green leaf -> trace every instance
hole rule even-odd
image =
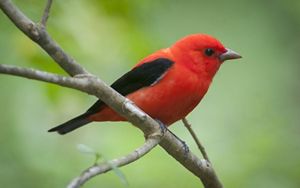
[[[118,176],[120,180],[125,186],[129,186],[129,184],[126,177],[122,171],[115,165],[109,162],[107,162],[112,168],[113,172]]]
[[[127,180],[123,172],[115,165],[110,162],[106,159],[98,152],[97,152],[92,148],[86,145],[82,144],[78,144],[77,147],[77,148],[80,152],[84,154],[91,155],[95,156],[95,163],[96,165],[98,161],[101,157],[103,159],[103,163],[104,162],[111,166],[113,172],[115,173],[122,183],[123,184],[127,186],[129,185]]]
[[[80,152],[84,154],[91,155],[95,156],[95,165],[101,157],[101,154],[98,152],[97,152],[92,148],[86,145],[82,144],[78,144],[77,147],[77,148]]]

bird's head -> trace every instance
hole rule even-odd
[[[176,42],[171,48],[172,53],[175,57],[179,64],[183,63],[192,70],[200,74],[207,73],[208,76],[213,77],[219,68],[222,63],[227,60],[242,58],[239,54],[223,46],[222,43],[213,37],[205,34],[192,34],[194,35],[189,35]]]

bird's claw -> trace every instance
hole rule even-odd
[[[184,152],[184,156],[186,159],[189,152],[189,148],[185,142],[181,140],[178,141],[182,141],[181,142],[183,146]]]
[[[160,121],[161,120],[155,119],[159,125],[160,127],[161,134],[164,135],[167,130],[168,130],[166,126],[164,125],[165,124]]]
[[[145,138],[154,137],[163,137],[167,130],[168,130],[164,124],[159,120],[155,119],[156,121],[159,125],[159,130],[156,131],[149,135],[145,135]]]
[[[187,158],[189,151],[190,151],[189,148],[185,142],[179,138],[179,137],[169,130],[168,130],[180,143],[181,141],[182,146],[184,150],[184,158]]]

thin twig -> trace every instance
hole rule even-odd
[[[162,137],[149,138],[151,137],[149,137],[142,146],[138,148],[131,153],[125,156],[97,165],[92,166],[83,171],[81,175],[75,178],[71,181],[67,187],[68,188],[78,188],[90,179],[97,175],[107,172],[113,169],[113,167],[120,167],[131,163],[137,160],[146,154],[152,149],[160,142],[161,138]]]
[[[26,68],[17,66],[2,64],[0,64],[0,73],[5,74],[17,76],[30,79],[46,82],[51,83],[65,87],[76,89],[85,92],[89,91],[85,88],[89,83],[88,79],[90,79],[89,77],[83,78],[85,77],[79,78],[67,77],[47,72],[34,69],[30,68]]]
[[[47,22],[49,15],[52,3],[52,0],[47,0],[47,1],[43,14],[42,18],[40,22],[41,27],[45,29],[46,27]]]
[[[200,151],[203,156],[203,158],[207,160],[209,162],[210,162],[209,158],[206,152],[204,147],[201,143],[197,136],[192,128],[191,124],[188,122],[186,118],[183,118],[182,121],[185,126],[188,130],[189,132],[192,136],[198,147]]]

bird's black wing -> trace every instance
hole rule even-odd
[[[150,86],[154,84],[160,80],[166,72],[174,63],[174,62],[166,58],[159,58],[152,61],[148,62],[147,62],[139,66],[134,68],[125,74],[113,83],[111,86],[114,89],[122,95],[125,96],[138,90],[144,87]],[[91,114],[98,112],[103,107],[104,103],[100,100],[97,101],[97,102],[88,109],[86,113]]]

